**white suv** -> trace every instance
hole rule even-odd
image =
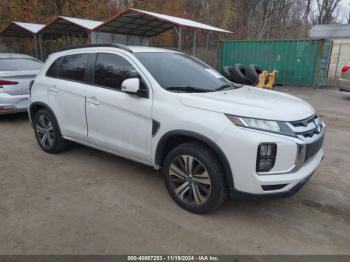
[[[29,113],[36,138],[41,148],[48,153],[56,153],[65,149],[68,140],[83,144],[152,166],[156,169],[162,169],[166,186],[171,196],[181,207],[196,213],[204,213],[218,207],[228,195],[253,195],[273,197],[287,196],[299,190],[311,176],[324,156],[322,148],[325,126],[308,103],[290,95],[234,84],[201,61],[177,51],[146,47],[128,47],[114,44],[71,48],[52,54],[46,62],[41,73],[37,76],[31,89],[31,101]]]

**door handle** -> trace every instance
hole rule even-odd
[[[87,99],[88,103],[89,103],[96,106],[100,105],[100,103],[97,99],[96,97],[91,97]]]
[[[53,86],[50,88],[50,92],[53,94],[56,94],[60,91],[55,87],[57,86]]]

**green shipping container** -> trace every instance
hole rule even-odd
[[[332,42],[323,40],[263,40],[261,41],[225,41],[221,42],[220,60],[220,69],[225,66],[231,66],[235,64],[243,64],[245,65],[256,64],[269,71],[277,70],[277,84],[283,85],[300,86],[312,86],[317,87],[325,84],[326,77],[328,70],[330,51],[332,47]]]

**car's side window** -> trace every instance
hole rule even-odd
[[[58,75],[59,78],[72,80],[81,82],[85,82],[85,73],[87,69],[89,55],[87,54],[75,54],[73,55],[69,55],[64,57],[62,62],[60,65],[60,69]]]
[[[57,77],[59,70],[60,65],[63,59],[63,57],[59,57],[61,58],[56,59],[51,65],[47,71],[46,74],[46,76],[51,77]]]
[[[114,89],[121,90],[121,85],[123,81],[129,78],[136,77],[140,77],[136,70],[127,60],[122,57],[118,55],[103,53],[98,53],[96,60],[94,76],[94,84],[100,86]]]

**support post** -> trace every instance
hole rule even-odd
[[[34,34],[33,37],[34,41],[35,49],[36,58],[39,58],[38,53],[37,43],[36,34]]]
[[[196,42],[197,38],[197,31],[194,31],[193,40],[193,46],[192,55],[195,56],[196,54],[196,44],[197,40]]]
[[[336,65],[334,76],[334,80],[335,84],[337,80],[337,73],[339,65],[340,53],[341,53],[342,45],[342,40],[340,40],[340,43],[338,53]]]
[[[180,26],[178,36],[178,49],[181,50],[182,48],[182,29]]]
[[[88,40],[88,44],[91,45],[92,43],[92,31],[88,30],[87,33]]]
[[[66,33],[65,36],[65,47],[69,46],[68,45],[68,33]]]
[[[178,41],[178,49],[181,50],[182,46],[182,28],[180,27],[176,28],[178,27],[174,26],[174,29],[177,35]]]
[[[207,32],[206,45],[206,49],[209,49],[210,33],[210,31]]]
[[[75,43],[76,34],[74,31],[71,36],[71,45],[74,45]]]
[[[43,61],[43,57],[42,42],[42,36],[43,35],[39,34],[39,42],[40,56],[40,60]]]
[[[207,32],[206,42],[207,56],[207,64],[209,61],[209,47],[210,35],[210,31]]]

